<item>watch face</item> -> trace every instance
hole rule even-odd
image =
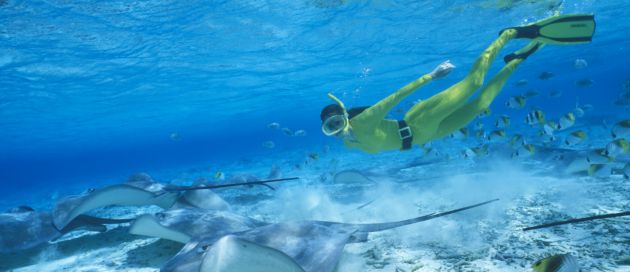
[[[411,136],[411,131],[410,127],[406,126],[408,127],[406,127],[399,129],[399,134],[402,139],[407,138]]]

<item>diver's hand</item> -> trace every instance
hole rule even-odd
[[[430,74],[431,75],[433,79],[441,78],[444,77],[452,71],[455,67],[451,62],[450,64],[450,60],[448,60],[438,65]]]

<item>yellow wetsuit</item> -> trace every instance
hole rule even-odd
[[[509,30],[503,32],[481,55],[476,61],[467,77],[458,83],[443,91],[415,105],[405,114],[404,119],[411,129],[413,137],[413,144],[421,145],[430,141],[441,138],[465,126],[472,120],[488,108],[514,70],[523,60],[515,59],[506,64],[494,78],[482,89],[477,97],[469,102],[470,97],[481,87],[490,64],[508,41],[515,37],[517,31]],[[344,144],[348,147],[360,149],[368,153],[375,153],[390,150],[400,150],[402,146],[402,140],[400,139],[398,121],[385,119],[386,114],[404,99],[420,87],[426,84],[432,80],[432,76],[428,74],[417,79],[350,119],[350,137],[345,137]]]

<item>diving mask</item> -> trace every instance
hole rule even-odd
[[[348,126],[348,120],[346,116],[344,115],[333,115],[327,118],[326,118],[322,125],[322,129],[323,133],[327,136],[330,136],[335,135],[345,130]]]

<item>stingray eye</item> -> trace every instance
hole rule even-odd
[[[90,188],[86,191],[89,193],[93,193],[96,189],[94,188]]]
[[[203,251],[206,251],[207,250],[209,246],[207,245],[203,245],[202,248]]]

